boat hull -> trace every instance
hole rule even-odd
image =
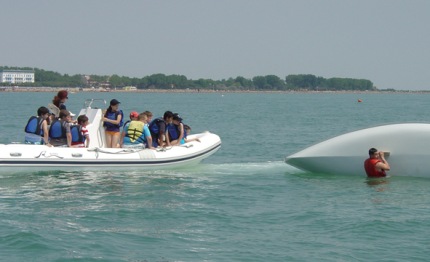
[[[59,170],[99,170],[103,169],[108,170],[140,170],[163,169],[175,168],[197,164],[217,151],[221,145],[221,141],[218,135],[207,132],[190,136],[198,137],[200,142],[196,141],[190,142],[180,146],[174,146],[165,148],[151,149],[130,149],[120,148],[116,149],[110,148],[78,148],[56,147],[48,147],[44,145],[9,144],[5,145],[0,145],[0,172],[21,172],[36,171]]]
[[[99,107],[92,107],[97,103],[102,103],[102,108],[106,108],[106,101],[98,99],[86,99],[79,115],[87,115],[89,123],[86,127],[90,138],[89,148],[50,147],[43,145],[35,145],[18,143],[6,144],[0,144],[0,172],[26,172],[56,170],[128,170],[126,169],[137,170],[164,169],[174,168],[196,164],[216,152],[221,147],[221,140],[218,135],[208,132],[190,135],[187,138],[190,142],[183,145],[164,148],[148,149],[106,148],[106,143],[105,130],[103,124],[103,119],[104,115],[102,111]]]
[[[387,174],[391,176],[407,176],[430,177],[430,124],[420,123],[406,123],[380,126],[360,130],[335,137],[312,146],[287,157],[285,161],[290,165],[309,172],[333,174],[358,175],[365,176],[364,165],[364,161],[368,156],[368,150],[373,147],[381,151],[387,152],[386,158],[390,165],[391,169]]]

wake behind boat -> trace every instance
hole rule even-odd
[[[390,176],[407,176],[430,177],[430,124],[422,123],[404,123],[402,124],[396,124],[386,125],[364,129],[338,136],[309,147],[301,151],[289,156],[285,158],[286,163],[290,165],[309,172],[333,174],[362,175],[366,175],[363,165],[365,159],[368,158],[368,149],[374,147],[379,150],[386,152],[385,157],[391,166],[391,170],[386,173]]]
[[[106,148],[105,131],[102,122],[103,116],[102,109],[98,108],[92,108],[93,100],[87,100],[79,115],[86,115],[89,119],[90,124],[87,127],[90,137],[90,143],[88,148],[49,147],[45,145],[19,144],[15,143],[9,144],[0,144],[0,172],[28,171],[65,170],[75,170],[88,169],[92,170],[109,169],[123,169],[144,170],[152,168],[173,168],[195,164],[206,158],[216,152],[221,147],[221,139],[215,134],[207,132],[187,136],[190,139],[197,137],[200,141],[192,141],[179,146],[175,146],[153,149]]]

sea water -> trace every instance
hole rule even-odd
[[[379,180],[368,180],[363,176],[352,176],[313,174],[298,170],[284,163],[285,157],[313,144],[343,133],[377,125],[404,122],[428,122],[429,94],[411,94],[267,93],[101,93],[82,92],[68,95],[67,108],[77,114],[86,98],[118,99],[126,117],[130,111],[151,110],[156,118],[168,110],[178,112],[195,133],[209,130],[222,138],[222,148],[197,166],[173,170],[119,172],[94,171],[70,172],[58,171],[11,174],[0,172],[0,261],[423,261],[428,259],[430,243],[430,178],[392,177]],[[0,144],[23,140],[23,129],[29,117],[36,113],[37,107],[50,103],[55,93],[5,93],[0,93]]]

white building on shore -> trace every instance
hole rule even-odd
[[[0,82],[3,83],[9,83],[13,84],[18,83],[34,83],[35,81],[35,74],[33,70],[14,70],[2,69],[4,70],[0,70]]]

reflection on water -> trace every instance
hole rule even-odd
[[[370,188],[376,192],[376,194],[371,194],[370,197],[371,202],[378,205],[378,206],[382,204],[382,205],[390,203],[389,199],[386,194],[379,194],[382,192],[388,193],[389,191],[389,186],[388,186],[390,182],[388,178],[387,177],[379,178],[371,178],[367,177],[365,181],[365,182],[369,188]]]
[[[388,178],[384,177],[385,178],[369,178],[369,176],[366,180],[366,184],[370,187],[374,188],[375,190],[376,191],[381,192],[387,190],[388,188],[389,181]]]

